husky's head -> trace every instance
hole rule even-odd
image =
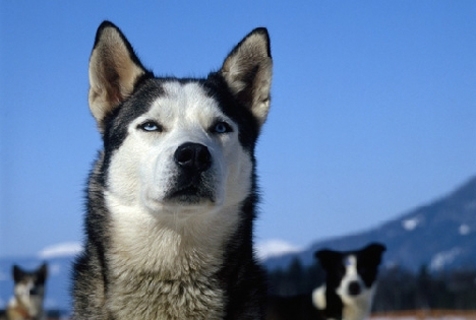
[[[24,270],[15,264],[12,269],[14,284],[14,296],[16,300],[15,305],[16,308],[20,308],[26,311],[30,317],[36,317],[42,311],[42,307],[45,290],[45,283],[47,276],[47,265],[45,263],[36,270],[31,272]]]
[[[219,71],[211,73],[204,79],[157,78],[141,64],[128,41],[118,28],[109,22],[105,22],[99,27],[90,61],[89,76],[90,82],[89,99],[90,109],[96,120],[104,141],[104,150],[102,168],[107,196],[112,205],[139,208],[153,214],[208,211],[239,204],[254,191],[254,147],[261,127],[267,116],[269,107],[272,63],[267,29],[258,28],[245,37],[229,54]]]

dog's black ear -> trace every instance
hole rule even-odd
[[[379,265],[381,261],[382,257],[382,255],[386,250],[386,246],[380,243],[371,243],[364,248],[362,249],[362,253],[367,257],[368,261],[370,261],[375,265]]]
[[[232,92],[239,101],[250,109],[260,125],[265,122],[268,112],[270,104],[270,95],[272,71],[272,61],[270,49],[270,42],[268,33],[265,28],[257,28],[247,35],[230,53],[224,62],[220,72],[226,81]]]
[[[386,246],[380,243],[374,242],[369,244],[364,248],[362,250],[376,253],[381,254],[386,251]]]
[[[103,132],[104,128],[103,120],[109,114],[133,92],[135,86],[139,79],[145,75],[150,74],[142,65],[132,48],[132,47],[123,34],[115,25],[105,20],[98,28],[93,49],[89,63],[89,80],[90,84],[89,93],[89,101],[90,109],[98,124],[100,131]]]
[[[340,257],[340,253],[337,252],[333,250],[325,249],[323,249],[316,252],[315,253],[315,258],[317,258],[321,265],[325,270],[328,270],[332,268],[336,260],[337,261],[338,261]]]
[[[46,280],[48,272],[47,264],[45,263],[43,263],[39,268],[36,273],[37,275],[38,282],[44,284]]]
[[[15,264],[12,268],[12,272],[14,281],[15,283],[20,282],[23,277],[26,273],[20,267],[16,265]]]

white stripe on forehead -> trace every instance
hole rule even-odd
[[[350,275],[353,274],[357,274],[357,259],[355,255],[348,255],[344,257],[343,262],[344,265],[346,269],[346,274]]]
[[[181,83],[177,81],[171,81],[163,83],[164,94],[160,95],[152,104],[152,106],[148,113],[154,115],[160,116],[161,120],[164,121],[163,125],[167,126],[167,121],[172,121],[179,118],[182,122],[185,119],[202,122],[224,116],[218,105],[217,101],[208,95],[203,87],[198,82]]]
[[[177,81],[168,81],[170,82],[165,82],[162,86],[165,92],[166,96],[174,99],[187,97],[187,98],[199,100],[203,98],[208,98],[207,94],[199,83],[195,82],[181,83]]]

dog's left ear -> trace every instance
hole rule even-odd
[[[272,62],[269,36],[266,28],[257,28],[247,35],[231,52],[225,60],[220,71],[235,97],[243,104],[250,109],[257,120],[260,126],[265,122],[268,112],[270,104],[270,95],[272,71]]]
[[[43,263],[40,267],[37,272],[38,282],[43,283],[46,281],[47,275],[47,264],[45,263]]]
[[[373,262],[376,265],[380,264],[382,259],[382,255],[386,250],[386,246],[380,243],[371,243],[364,248],[362,249],[362,253],[366,256],[368,260]]]
[[[371,243],[361,250],[369,251],[367,252],[372,252],[377,254],[381,254],[386,251],[386,246],[380,243],[374,242],[375,243]]]

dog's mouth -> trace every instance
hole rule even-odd
[[[31,296],[35,296],[39,295],[39,292],[38,288],[34,287],[30,289],[29,293]]]
[[[202,192],[199,188],[191,186],[186,188],[174,191],[170,193],[167,197],[167,199],[177,202],[193,204],[196,204],[207,200],[211,202],[214,202],[212,195],[207,192]]]
[[[175,202],[183,204],[198,204],[204,202],[210,202],[214,203],[215,199],[214,195],[212,191],[203,180],[200,176],[198,176],[186,182],[180,180],[180,183],[176,183],[174,187],[170,189],[165,198],[168,201]]]

